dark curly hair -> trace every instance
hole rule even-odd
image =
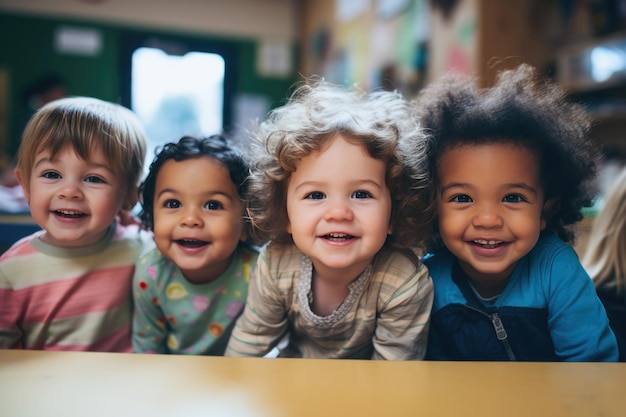
[[[139,195],[142,209],[139,215],[143,227],[148,230],[153,230],[154,224],[154,196],[157,177],[160,170],[164,163],[169,160],[181,161],[199,157],[208,157],[220,162],[228,169],[231,180],[236,187],[239,197],[243,203],[244,211],[246,206],[246,197],[248,190],[249,162],[237,148],[221,135],[214,135],[204,138],[198,138],[190,136],[184,136],[176,143],[168,143],[164,145],[154,158],[149,168],[149,172],[146,178],[139,187]],[[246,220],[245,225],[248,237],[250,235],[250,224]]]
[[[474,79],[457,75],[448,75],[424,89],[416,101],[419,120],[428,135],[427,152],[431,204],[436,205],[438,194],[438,163],[443,153],[452,148],[462,146],[495,143],[510,143],[528,149],[538,157],[540,165],[540,177],[546,200],[555,199],[558,203],[555,209],[547,218],[547,225],[541,235],[556,234],[565,241],[573,244],[574,234],[569,226],[582,219],[581,208],[591,206],[595,194],[595,179],[600,150],[589,138],[590,118],[582,106],[567,99],[564,91],[555,84],[538,76],[534,68],[523,63],[518,69],[501,71],[493,87],[481,89],[477,87]],[[432,226],[426,249],[432,252],[443,245],[438,233],[438,222],[434,220]]]

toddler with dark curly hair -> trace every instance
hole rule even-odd
[[[596,294],[593,283],[570,244],[574,236],[570,226],[582,219],[581,208],[590,205],[594,196],[592,185],[598,150],[588,138],[589,119],[582,107],[568,101],[556,85],[540,80],[531,66],[523,65],[517,69],[502,72],[493,88],[479,89],[471,78],[449,77],[430,86],[417,101],[419,119],[429,136],[427,153],[432,201],[437,210],[428,245],[429,256],[425,259],[435,286],[427,359],[451,360],[584,361],[615,361],[618,357],[618,348],[605,311]]]

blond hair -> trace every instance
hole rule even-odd
[[[624,167],[607,192],[603,207],[594,220],[587,246],[582,262],[589,274],[592,278],[596,287],[615,287],[618,293],[624,293],[626,289],[626,167]]]
[[[426,179],[424,161],[425,136],[420,127],[410,102],[396,92],[377,91],[366,93],[336,85],[317,79],[296,85],[286,104],[270,112],[266,120],[256,126],[251,133],[251,154],[254,159],[249,188],[250,200],[249,211],[256,238],[262,242],[270,240],[280,244],[292,243],[291,236],[287,231],[288,218],[286,207],[287,186],[289,178],[303,158],[321,149],[332,138],[339,134],[345,137],[349,142],[363,146],[372,158],[386,162],[386,182],[391,194],[392,204],[391,224],[394,231],[386,243],[395,248],[416,247],[421,241],[426,222],[426,207],[420,191]],[[407,140],[413,144],[410,155],[402,153],[403,145]]]
[[[69,146],[83,159],[87,160],[95,148],[101,150],[109,163],[112,170],[122,180],[126,187],[125,194],[126,198],[136,198],[136,188],[143,172],[143,167],[146,151],[146,139],[144,130],[137,116],[130,110],[120,105],[89,97],[69,97],[56,100],[41,107],[30,119],[24,130],[17,156],[17,170],[20,174],[25,187],[29,187],[34,161],[37,154],[45,150],[49,151],[52,159],[60,151]]]

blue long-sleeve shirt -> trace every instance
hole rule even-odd
[[[540,238],[533,250],[519,261],[503,292],[491,303],[483,303],[476,295],[453,255],[447,250],[424,259],[433,279],[435,292],[426,360],[507,360],[530,361],[618,361],[618,348],[616,338],[609,326],[609,322],[604,308],[598,298],[592,281],[580,263],[574,250],[556,236]]]

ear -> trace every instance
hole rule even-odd
[[[547,200],[544,203],[542,210],[540,222],[540,230],[544,230],[546,227],[548,222],[560,208],[560,202],[561,202],[560,198],[555,197]]]
[[[121,208],[122,210],[131,211],[137,203],[138,201],[137,190],[138,189],[134,188],[133,189],[128,191],[125,198],[124,199]]]
[[[18,182],[21,187],[26,200],[29,205],[30,203],[30,197],[28,184],[26,184],[25,180],[22,174],[21,170],[20,170],[16,168],[14,171],[15,176]]]

